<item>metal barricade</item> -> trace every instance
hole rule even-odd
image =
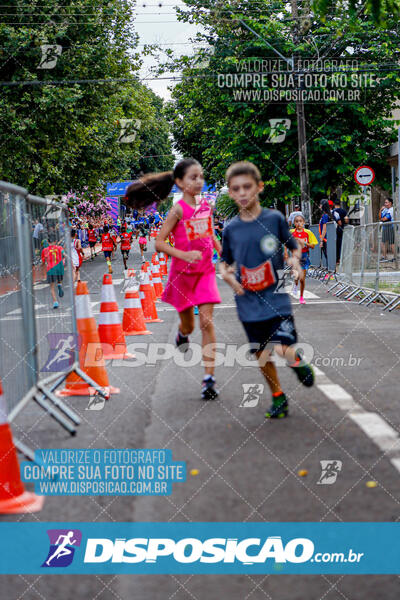
[[[358,299],[359,304],[367,306],[374,302],[379,302],[383,304],[383,310],[392,310],[400,305],[400,284],[399,251],[398,242],[400,230],[400,221],[394,221],[387,223],[374,223],[353,227],[348,225],[344,231],[342,251],[339,273],[342,278],[342,284],[340,292],[336,290],[336,295],[341,295],[348,300]]]
[[[4,358],[0,375],[7,393],[9,421],[14,421],[23,409],[34,412],[34,402],[73,435],[80,422],[79,416],[54,394],[55,390],[73,371],[102,396],[107,397],[107,393],[86,375],[79,367],[79,341],[76,325],[75,303],[72,270],[70,233],[67,210],[63,205],[28,194],[26,190],[0,181],[0,208],[2,216],[0,230],[0,320],[1,326],[0,349]],[[29,458],[33,459],[33,452],[23,442],[16,439],[16,446]],[[59,303],[58,308],[53,308],[55,300]]]
[[[310,250],[310,261],[312,266],[324,268],[326,271],[334,272],[336,267],[336,224],[330,221],[327,225],[327,231],[326,235],[327,241],[327,248],[326,257],[319,245]],[[311,225],[310,228],[319,242],[320,238],[319,233],[319,225]]]

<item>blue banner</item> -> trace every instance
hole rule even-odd
[[[124,196],[127,186],[133,181],[124,181],[126,182],[108,183],[106,187],[106,192],[107,196]]]
[[[0,524],[0,574],[7,574],[173,574],[400,574],[400,523],[225,523],[84,523],[16,523],[6,522]]]

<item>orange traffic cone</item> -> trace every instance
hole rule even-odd
[[[104,360],[98,332],[95,320],[92,313],[89,294],[86,282],[78,281],[76,289],[76,305],[77,327],[81,340],[81,344],[79,354],[79,359],[80,367],[96,384],[104,389],[107,395],[119,393],[120,389],[110,386]],[[66,387],[62,390],[57,391],[56,395],[60,397],[67,396],[87,396],[95,394],[94,388],[89,386],[77,373],[73,372],[66,378]]]
[[[167,261],[164,253],[161,253],[160,256],[160,272],[161,276],[165,276],[168,274],[167,267]]]
[[[151,261],[153,265],[155,264],[159,264],[159,261],[157,252],[154,252],[152,256],[152,260]]]
[[[120,319],[117,301],[111,275],[105,273],[103,280],[98,331],[100,340],[103,350],[103,358],[108,359],[114,359],[135,358],[134,355],[127,353],[126,341]]]
[[[152,292],[153,300],[155,303],[157,300],[157,295],[154,286],[152,273],[151,269],[150,264],[147,260],[142,266],[141,270],[147,272],[149,276],[150,283]]]
[[[2,393],[2,387],[0,381],[0,483],[0,513],[5,514],[28,513],[38,512],[42,509],[44,501],[44,497],[25,491],[20,475],[19,465],[10,427],[8,423],[5,399]]]
[[[149,273],[146,271],[142,271],[142,280],[140,286],[140,297],[144,316],[145,322],[162,322],[162,320],[158,318],[158,316],[154,300],[153,301],[152,288],[149,278]]]
[[[126,336],[141,335],[148,335],[153,333],[145,328],[146,326],[144,318],[143,311],[139,295],[139,291],[137,287],[131,287],[126,291],[125,298],[123,318],[122,324],[124,333]]]
[[[157,298],[160,298],[163,292],[163,288],[162,281],[160,275],[160,267],[158,263],[154,264],[152,264],[152,279],[154,288]]]

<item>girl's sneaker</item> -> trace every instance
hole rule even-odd
[[[57,301],[55,301],[53,305],[53,309],[58,309],[59,305]]]
[[[194,315],[199,315],[199,311],[198,306],[195,306],[194,309]]]
[[[303,296],[300,296],[299,303],[302,304],[306,304],[306,302]]]
[[[292,292],[291,292],[293,296],[296,296],[298,292],[298,284],[293,283],[295,284],[293,284]]]
[[[175,342],[177,347],[180,351],[184,353],[188,350],[190,341],[188,336],[184,336],[180,333],[179,329],[175,340]]]
[[[276,397],[273,397],[273,402],[270,409],[265,413],[265,418],[270,419],[284,418],[289,415],[288,408],[288,403],[286,397],[284,393]]]
[[[58,285],[58,294],[60,298],[64,296],[64,291],[60,282]]]
[[[206,375],[203,380],[202,385],[202,400],[213,400],[217,398],[220,392],[214,388],[216,382],[215,379],[212,375]]]

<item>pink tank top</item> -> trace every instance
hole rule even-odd
[[[195,274],[203,272],[208,272],[214,269],[212,261],[213,251],[213,237],[212,210],[208,202],[204,200],[197,207],[191,207],[182,198],[178,203],[182,208],[183,216],[172,231],[175,242],[175,248],[186,252],[196,250],[202,252],[202,260],[196,263],[192,264],[177,258],[173,257],[172,262],[175,269],[186,273]]]

